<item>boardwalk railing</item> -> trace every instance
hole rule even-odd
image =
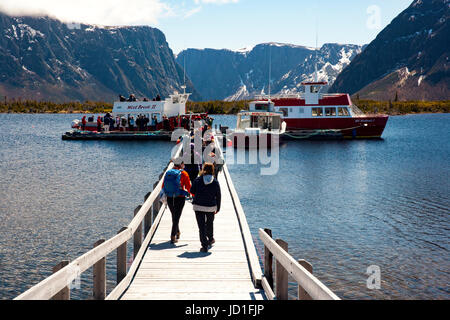
[[[129,284],[134,273],[147,247],[148,242],[155,231],[164,210],[159,201],[159,195],[162,188],[162,178],[165,174],[165,172],[173,167],[173,163],[169,162],[164,172],[160,175],[159,180],[153,187],[153,191],[145,196],[145,202],[136,208],[134,213],[134,217],[128,226],[120,229],[117,235],[108,240],[101,239],[96,242],[93,249],[69,263],[64,261],[57,265],[53,270],[55,273],[29,289],[14,299],[17,300],[38,300],[61,299],[70,299],[70,284],[89,268],[93,266],[93,298],[101,300],[106,298],[106,256],[117,249],[117,285],[107,298],[110,299],[119,297]],[[127,241],[133,238],[134,261],[127,274]],[[182,145],[180,144],[174,157],[180,154]],[[144,223],[144,229],[145,241],[142,240],[143,230]]]
[[[312,266],[307,262],[303,260],[296,261],[287,251],[288,247],[287,243],[280,239],[272,240],[271,230],[267,229],[259,229],[259,234],[260,238],[264,244],[264,276],[262,280],[262,285],[267,297],[271,300],[275,299],[280,300],[288,300],[288,275],[292,276],[298,284],[298,298],[304,300],[308,299],[321,300],[340,300],[340,298],[336,295],[312,274]],[[276,277],[274,282],[272,268],[273,256],[276,261]],[[275,281],[275,294],[273,291]]]

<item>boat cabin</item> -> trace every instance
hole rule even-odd
[[[185,105],[190,93],[184,93],[180,94],[175,92],[163,101],[119,101],[114,102],[112,113],[113,117],[127,117],[134,116],[134,118],[140,115],[144,115],[151,119],[152,119],[156,116],[158,122],[161,122],[164,116],[169,118],[184,114],[185,114]]]

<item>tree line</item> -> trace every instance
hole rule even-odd
[[[0,113],[91,113],[100,114],[112,111],[112,103],[97,101],[73,102],[55,103],[57,102],[14,99],[4,100],[0,104]],[[416,113],[450,113],[450,100],[442,101],[379,101],[354,99],[354,102],[364,113],[398,115]],[[186,112],[217,114],[235,114],[242,110],[248,110],[250,100],[235,101],[231,102],[217,100],[213,101],[200,102],[188,101],[186,107]]]

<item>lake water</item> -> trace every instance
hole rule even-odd
[[[259,252],[263,248],[258,239],[258,228],[271,228],[274,238],[280,238],[289,243],[289,252],[297,259],[305,259],[312,263],[315,275],[342,299],[450,299],[449,233],[450,229],[450,114],[429,114],[390,117],[382,140],[340,141],[290,141],[280,147],[278,172],[274,175],[260,175],[261,165],[232,164],[229,168]],[[0,299],[11,299],[51,274],[51,268],[62,260],[72,260],[89,250],[98,239],[112,237],[132,220],[134,208],[141,203],[167,163],[173,142],[61,141],[61,134],[70,129],[70,122],[78,115],[36,115],[0,114]],[[74,299],[90,298],[92,272],[83,273],[80,289],[71,291]],[[377,265],[381,272],[381,289],[367,289],[367,267]],[[107,258],[108,293],[115,284],[115,253]],[[215,116],[215,123],[234,127],[235,116]],[[293,286],[290,294],[296,294]]]

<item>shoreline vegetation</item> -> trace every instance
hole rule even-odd
[[[13,99],[0,102],[0,113],[61,113],[65,114],[70,113],[101,114],[112,111],[113,103],[97,101],[73,102],[58,103],[47,101],[20,100]],[[373,114],[401,115],[423,113],[450,113],[450,100],[440,101],[379,101],[354,99],[354,104],[358,106],[364,113]],[[186,104],[186,108],[188,112],[198,113],[221,114],[230,115],[238,113],[241,110],[248,110],[249,100],[233,101],[235,102],[217,101],[195,102],[189,100]]]

